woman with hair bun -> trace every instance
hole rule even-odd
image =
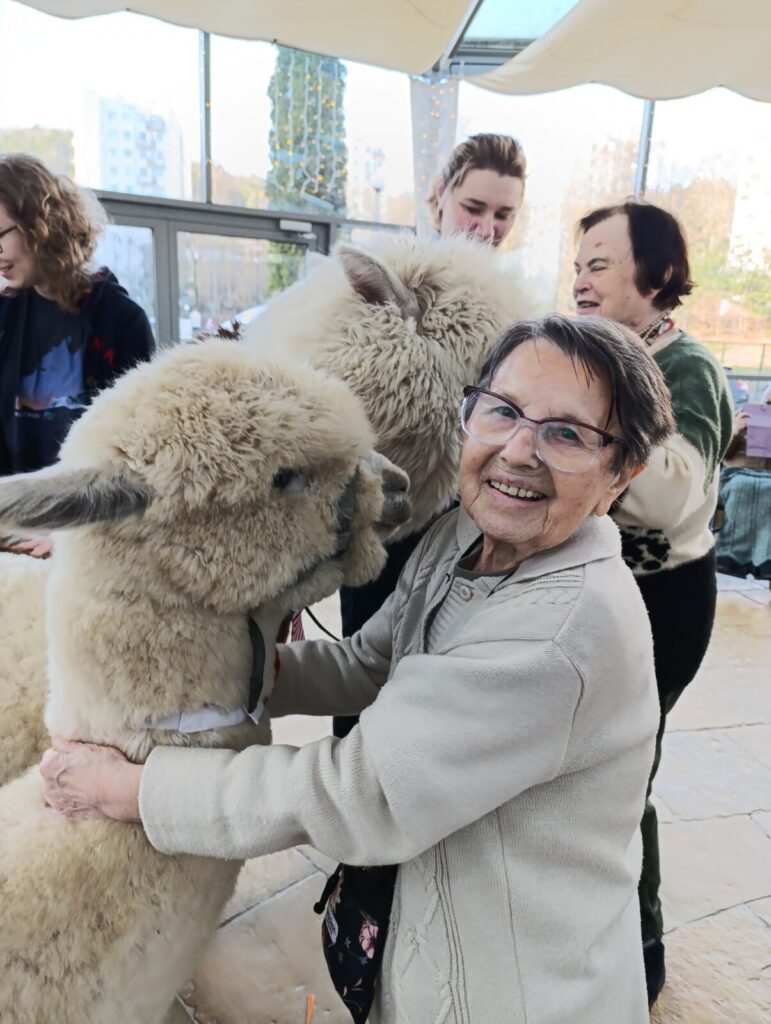
[[[106,218],[96,199],[64,177],[54,175],[36,158],[22,154],[0,155],[0,476],[36,470],[54,462],[67,431],[93,397],[126,369],[149,356],[155,344],[147,316],[106,268],[93,272],[90,262]],[[0,537],[0,549],[44,557],[50,553],[50,541]]]
[[[437,232],[443,237],[458,233],[465,233],[496,247],[502,243],[510,232],[523,201],[526,170],[526,159],[520,143],[511,136],[481,132],[470,137],[456,147],[436,181],[428,202]]]

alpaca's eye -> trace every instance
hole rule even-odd
[[[297,476],[296,471],[291,469],[281,469],[274,475],[272,483],[274,487],[280,490],[284,490]]]
[[[274,488],[284,494],[293,494],[298,493],[306,489],[309,483],[308,474],[302,471],[288,468],[281,468],[274,476],[272,482]]]

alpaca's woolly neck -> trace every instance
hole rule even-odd
[[[153,729],[153,723],[175,712],[212,706],[230,710],[246,703],[253,656],[245,613],[224,614],[195,604],[170,591],[164,601],[157,580],[143,592],[137,585],[138,576],[147,570],[138,562],[132,571],[121,573],[104,560],[86,560],[82,557],[86,538],[68,535],[58,541],[47,594],[47,632],[50,639],[49,664],[50,693],[45,721],[52,733],[72,738],[114,745],[136,760],[143,760],[156,744],[215,745],[238,748],[256,739],[256,728],[251,722],[225,729],[188,735]],[[272,665],[275,632],[284,612],[264,608],[257,615]]]

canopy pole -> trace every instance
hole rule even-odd
[[[204,31],[199,31],[199,95],[201,107],[200,112],[200,167],[199,200],[208,204],[212,204],[212,161],[211,138],[211,67],[210,34]]]
[[[644,105],[636,171],[635,175],[634,192],[635,197],[639,199],[644,195],[647,183],[647,176],[650,152],[655,101],[650,99],[645,101]]]

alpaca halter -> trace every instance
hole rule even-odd
[[[171,731],[191,734],[243,724],[250,719],[258,725],[268,699],[261,699],[266,654],[264,639],[259,628],[252,618],[248,615],[248,624],[252,655],[252,665],[249,682],[249,692],[247,705],[235,709],[225,710],[213,707],[203,707],[195,710],[178,712],[161,718],[151,726],[154,730]]]

